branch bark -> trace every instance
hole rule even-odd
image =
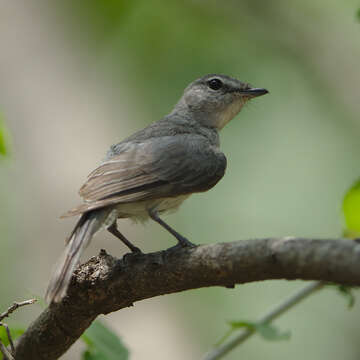
[[[236,284],[272,279],[288,279],[319,280],[350,285],[360,285],[360,242],[343,239],[330,239],[326,240],[291,238],[275,238],[240,241],[199,246],[195,248],[173,249],[148,254],[126,255],[121,259],[116,259],[102,250],[100,254],[79,267],[72,279],[66,298],[60,304],[52,304],[33,322],[17,343],[15,356],[16,360],[50,360],[59,358],[81,335],[99,314],[106,314],[127,307],[132,306],[134,302],[160,295],[209,286],[222,286],[232,288]]]

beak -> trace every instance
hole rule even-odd
[[[256,97],[264,95],[268,93],[269,93],[269,91],[263,88],[252,88],[245,90],[241,90],[238,92],[242,95],[253,97]]]

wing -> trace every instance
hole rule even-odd
[[[208,139],[200,135],[185,134],[172,136],[165,136],[141,142],[129,142],[117,147],[117,153],[104,162],[90,174],[87,181],[81,188],[79,193],[86,202],[82,205],[64,215],[69,216],[106,206],[121,203],[139,201],[153,198],[168,197],[208,190],[220,180],[224,174],[226,166],[226,158],[217,147],[211,145]]]

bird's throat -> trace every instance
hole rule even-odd
[[[219,130],[220,130],[226,125],[239,113],[243,106],[245,102],[244,100],[240,99],[240,100],[233,103],[228,106],[216,117],[215,122],[215,127]]]

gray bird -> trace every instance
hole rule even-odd
[[[144,221],[150,218],[157,222],[175,237],[181,247],[194,246],[191,242],[174,230],[159,217],[163,213],[176,210],[192,193],[208,191],[223,177],[226,167],[226,158],[219,148],[219,131],[236,116],[247,101],[253,98],[268,93],[266,89],[252,87],[248,84],[228,76],[211,74],[196,80],[185,89],[183,95],[170,114],[150,125],[110,148],[104,160],[88,177],[79,192],[85,203],[65,213],[63,217],[81,215],[69,238],[64,253],[53,274],[45,296],[48,302],[58,302],[65,296],[72,275],[83,251],[89,244],[95,233],[105,228],[121,240],[134,253],[142,251],[131,243],[117,230],[117,218],[129,218],[136,221]]]

